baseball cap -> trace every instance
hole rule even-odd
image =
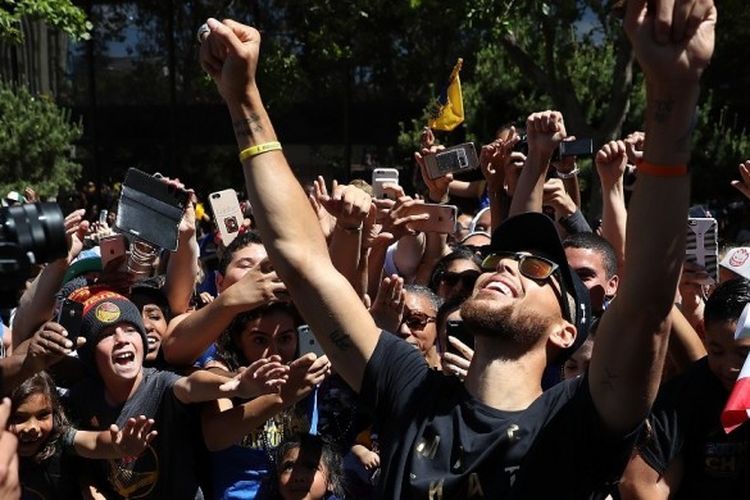
[[[557,264],[568,294],[572,297],[575,307],[570,310],[570,317],[564,318],[576,327],[577,333],[574,343],[569,347],[562,351],[557,361],[563,360],[573,354],[587,338],[591,319],[591,309],[588,289],[568,264],[566,255],[553,221],[545,215],[540,213],[530,212],[511,217],[505,221],[494,231],[489,249],[490,252],[498,251],[511,252],[527,251],[548,258]]]

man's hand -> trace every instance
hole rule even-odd
[[[560,112],[547,110],[542,112],[533,113],[527,119],[526,126],[529,149],[529,156],[536,155],[544,159],[549,159],[559,144],[567,135],[562,115]]]
[[[313,191],[308,197],[312,207],[317,217],[323,234],[327,240],[332,233],[336,223],[336,219],[325,209],[322,203],[323,199],[328,198],[328,193],[325,180],[322,176],[318,176],[313,182]]]
[[[64,222],[68,251],[67,262],[69,264],[79,255],[83,248],[83,243],[87,233],[89,232],[90,226],[89,222],[83,219],[85,213],[85,209],[80,209],[71,213],[65,217]]]
[[[403,314],[405,299],[405,293],[403,287],[404,283],[404,279],[395,274],[391,276],[383,278],[381,282],[374,302],[370,310],[370,312],[378,327],[390,332],[396,332],[400,326]]]
[[[603,186],[609,188],[621,182],[627,165],[628,157],[626,153],[626,146],[625,141],[612,141],[606,144],[596,153],[595,160],[596,168]]]
[[[416,200],[405,195],[394,202],[391,200],[376,200],[375,202],[379,209],[383,209],[385,215],[382,220],[382,232],[393,234],[393,241],[397,241],[405,236],[415,234],[415,231],[408,225],[411,223],[428,219],[429,214],[410,214],[410,211],[414,206],[425,203],[421,200]]]
[[[288,407],[296,403],[312,392],[315,386],[323,382],[327,376],[331,374],[331,364],[326,356],[316,357],[314,353],[309,353],[289,363],[289,376],[287,381],[281,388],[281,396],[284,407]]]
[[[221,22],[210,17],[206,23],[211,31],[201,44],[200,53],[200,61],[203,68],[214,80],[221,95],[227,103],[243,103],[249,94],[257,93],[255,78],[259,54],[261,38],[260,33],[255,29],[227,19]]]
[[[113,445],[120,454],[121,457],[137,457],[144,451],[157,435],[157,431],[152,429],[155,421],[141,414],[137,419],[132,417],[127,420],[125,426],[121,431],[115,423],[110,426],[110,432]]]
[[[505,182],[506,166],[513,147],[517,143],[520,138],[515,132],[515,128],[511,127],[510,139],[506,141],[498,139],[482,147],[479,158],[480,168],[487,184],[487,191],[497,193],[505,189]]]
[[[275,271],[264,271],[263,266],[266,265],[266,260],[255,264],[247,270],[243,277],[224,291],[227,306],[236,308],[239,312],[252,310],[277,301],[288,301],[286,286],[278,277]]]
[[[746,160],[745,162],[739,164],[738,169],[740,176],[740,180],[735,180],[731,181],[731,185],[743,194],[745,197],[750,199],[750,160]]]
[[[262,358],[252,363],[246,368],[241,369],[239,373],[231,380],[221,385],[220,389],[237,397],[244,399],[249,399],[262,394],[277,393],[280,389],[287,381],[289,377],[290,367],[281,363],[281,357],[277,355],[273,355],[266,358]]]
[[[42,325],[31,339],[28,348],[25,361],[36,372],[44,370],[59,361],[65,356],[84,345],[87,340],[83,337],[78,337],[74,342],[68,338],[68,333],[60,324],[51,321]]]
[[[575,203],[565,190],[562,180],[558,179],[551,179],[546,182],[544,186],[543,203],[547,206],[551,206],[554,210],[558,219],[570,216],[577,211],[577,207]]]
[[[358,229],[362,227],[365,219],[369,213],[372,199],[366,192],[354,186],[348,185],[339,185],[334,179],[331,195],[322,197],[320,201],[325,209],[336,219],[336,226],[342,229]]]
[[[17,451],[17,437],[11,432],[7,430],[9,418],[11,413],[11,404],[10,399],[5,398],[0,405],[0,498],[11,500],[19,499],[21,493],[18,469],[19,461]]]
[[[714,30],[717,17],[717,12],[712,0],[665,0],[650,2],[643,0],[628,0],[624,26],[635,52],[638,61],[646,77],[647,83],[671,86],[687,83],[697,83],[703,71],[709,64],[714,48]]]

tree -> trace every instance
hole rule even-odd
[[[55,196],[60,191],[73,189],[75,182],[81,171],[81,166],[72,160],[73,150],[72,144],[82,136],[82,126],[70,122],[70,113],[57,107],[51,99],[45,96],[34,96],[23,86],[16,87],[0,82],[0,122],[4,124],[0,129],[0,193],[6,193],[10,190],[22,191],[25,187],[30,185],[42,196]]]
[[[3,0],[0,4],[0,40],[20,44],[24,39],[22,21],[26,19],[42,20],[49,26],[59,29],[75,39],[88,39],[92,26],[81,9],[77,7],[69,0]]]

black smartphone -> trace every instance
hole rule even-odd
[[[453,336],[472,349],[474,348],[474,337],[465,327],[463,320],[448,320],[446,328],[447,336]],[[446,345],[446,351],[457,355],[462,356],[462,354],[448,341],[446,336],[447,347]]]
[[[589,138],[590,139],[578,139],[571,141],[564,141],[560,143],[555,153],[556,159],[572,156],[582,157],[593,156],[593,140]]]
[[[65,328],[69,335],[69,338],[74,342],[76,337],[80,335],[82,323],[83,309],[83,304],[66,298],[61,301],[56,321]]]
[[[127,173],[122,186],[122,191],[119,202],[116,223],[118,230],[160,248],[172,251],[177,250],[178,232],[179,224],[189,201],[190,194],[184,190],[168,184],[159,177],[153,176],[132,167]]]

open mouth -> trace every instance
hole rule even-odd
[[[135,359],[135,354],[131,352],[125,352],[117,354],[113,357],[115,364],[120,365],[126,365],[133,362]]]
[[[160,341],[160,337],[153,335],[147,335],[147,342],[148,352],[150,353],[156,350]]]
[[[18,437],[19,443],[22,445],[32,445],[36,443],[40,440],[41,436],[37,435],[33,436],[29,434],[20,434]]]

